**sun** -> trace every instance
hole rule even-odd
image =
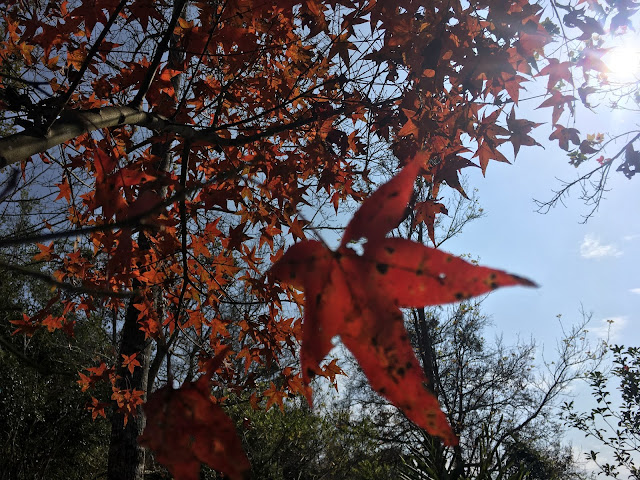
[[[635,46],[625,45],[612,48],[607,54],[605,54],[603,59],[609,70],[608,76],[609,80],[618,83],[623,83],[636,81],[640,80],[640,48]]]

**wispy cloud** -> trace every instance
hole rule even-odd
[[[630,289],[630,292],[637,294],[639,294],[640,296],[640,288],[632,288],[634,289]]]
[[[601,320],[598,325],[586,328],[590,332],[600,339],[612,341],[618,341],[621,339],[621,335],[628,322],[628,318],[625,316],[619,316],[615,317],[610,317]]]
[[[624,241],[630,241],[634,240],[638,238],[640,238],[640,234],[633,234],[631,235],[626,235],[622,237]]]
[[[580,247],[580,257],[587,258],[617,257],[623,254],[615,245],[611,244],[606,245],[601,243],[600,240],[591,234],[586,234]]]

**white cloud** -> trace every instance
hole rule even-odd
[[[630,289],[630,292],[637,294],[639,294],[640,296],[640,288],[632,288],[634,289]]]
[[[588,331],[600,339],[607,340],[610,342],[619,341],[621,338],[621,334],[628,322],[628,318],[625,316],[619,316],[617,317],[611,317],[603,319],[599,322],[599,325],[591,327],[587,327]]]
[[[601,244],[599,239],[591,234],[586,234],[580,247],[580,255],[584,258],[589,258],[616,257],[622,255],[622,251],[618,250],[616,246],[612,244],[606,245]]]
[[[627,235],[623,236],[623,240],[626,241],[630,241],[634,240],[638,238],[640,238],[640,234],[634,234],[630,235]]]

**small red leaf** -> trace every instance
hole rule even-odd
[[[542,69],[536,76],[536,77],[549,75],[547,90],[550,92],[559,81],[564,80],[573,85],[571,69],[574,63],[570,62],[561,62],[555,58],[549,58],[549,64]]]
[[[63,198],[68,202],[70,202],[71,196],[71,190],[70,185],[66,177],[64,177],[62,182],[56,185],[59,189],[60,190],[58,195],[57,196],[54,200],[55,201]]]
[[[123,367],[128,369],[131,374],[133,374],[135,368],[141,366],[140,362],[137,359],[137,353],[135,353],[131,355],[122,354],[123,360],[122,365]]]
[[[33,260],[38,261],[50,261],[52,258],[57,257],[54,252],[54,244],[52,241],[48,246],[43,244],[38,243],[36,244],[40,251],[41,252],[33,256]]]
[[[429,237],[435,246],[435,233],[434,229],[435,217],[438,214],[443,214],[448,215],[448,212],[444,204],[438,203],[432,200],[428,200],[416,204],[415,209],[414,226],[421,222],[425,223],[427,227]]]

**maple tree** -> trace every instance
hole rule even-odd
[[[112,427],[109,479],[140,478],[144,471],[144,451],[136,444],[145,424],[142,405],[162,374],[170,386],[179,346],[189,342],[200,355],[201,378],[172,393],[168,386],[148,399],[155,409],[182,408],[181,421],[196,431],[223,417],[204,392],[207,386],[221,403],[227,391],[253,390],[252,404],[280,405],[288,395],[309,395],[310,373],[334,378],[335,367],[321,363],[335,334],[355,353],[375,389],[405,410],[412,420],[451,443],[456,441],[425,381],[403,330],[401,308],[456,301],[505,285],[530,283],[521,278],[475,266],[422,245],[385,236],[403,219],[407,208],[416,208],[415,222],[425,222],[432,237],[435,217],[446,213],[440,202],[443,183],[466,196],[459,178],[461,168],[479,167],[485,174],[491,161],[509,162],[501,146],[511,142],[515,157],[522,146],[538,145],[530,132],[539,124],[516,116],[522,83],[535,77],[539,61],[549,62],[537,75],[549,76],[543,108],[552,107],[551,122],[557,123],[575,99],[557,90],[557,83],[570,80],[565,62],[542,60],[552,36],[544,26],[542,6],[524,0],[436,1],[255,1],[251,0],[150,2],[146,0],[65,1],[34,4],[12,0],[6,1],[0,62],[19,64],[19,75],[3,74],[0,101],[16,132],[0,139],[0,167],[16,166],[0,196],[10,196],[16,182],[31,182],[43,168],[52,209],[40,233],[0,239],[0,247],[33,242],[40,251],[34,258],[51,266],[48,281],[56,290],[48,304],[13,321],[16,333],[31,334],[41,329],[74,333],[73,313],[89,314],[99,307],[113,313],[112,334],[121,336],[119,350],[110,363],[101,362],[82,371],[79,383],[87,392],[104,383],[112,388],[112,397],[92,399],[93,414],[103,416],[110,399]],[[308,237],[333,226],[323,220],[368,197],[391,152],[403,170],[364,202],[347,227],[337,252]],[[171,460],[175,477],[192,478],[203,459],[224,470],[216,455],[195,441],[192,452]],[[591,46],[571,68],[600,71],[598,47]],[[272,368],[286,352],[295,351],[302,341],[302,368]],[[582,12],[563,21],[592,35],[599,33]],[[411,197],[415,180],[428,186],[429,196],[416,206]],[[615,6],[606,13],[621,26],[634,8]],[[254,388],[260,374],[280,379],[262,392]],[[570,130],[557,136],[562,148],[578,141]],[[348,246],[360,237],[368,238],[361,256]],[[302,326],[292,305],[305,305]],[[6,267],[29,274],[27,266],[15,263]],[[223,442],[225,438],[204,438],[202,443]],[[206,359],[220,359],[213,371]],[[238,479],[245,471],[226,471]],[[168,441],[182,441],[166,431]],[[301,241],[283,253],[293,239]],[[167,429],[180,427],[160,420]]]

